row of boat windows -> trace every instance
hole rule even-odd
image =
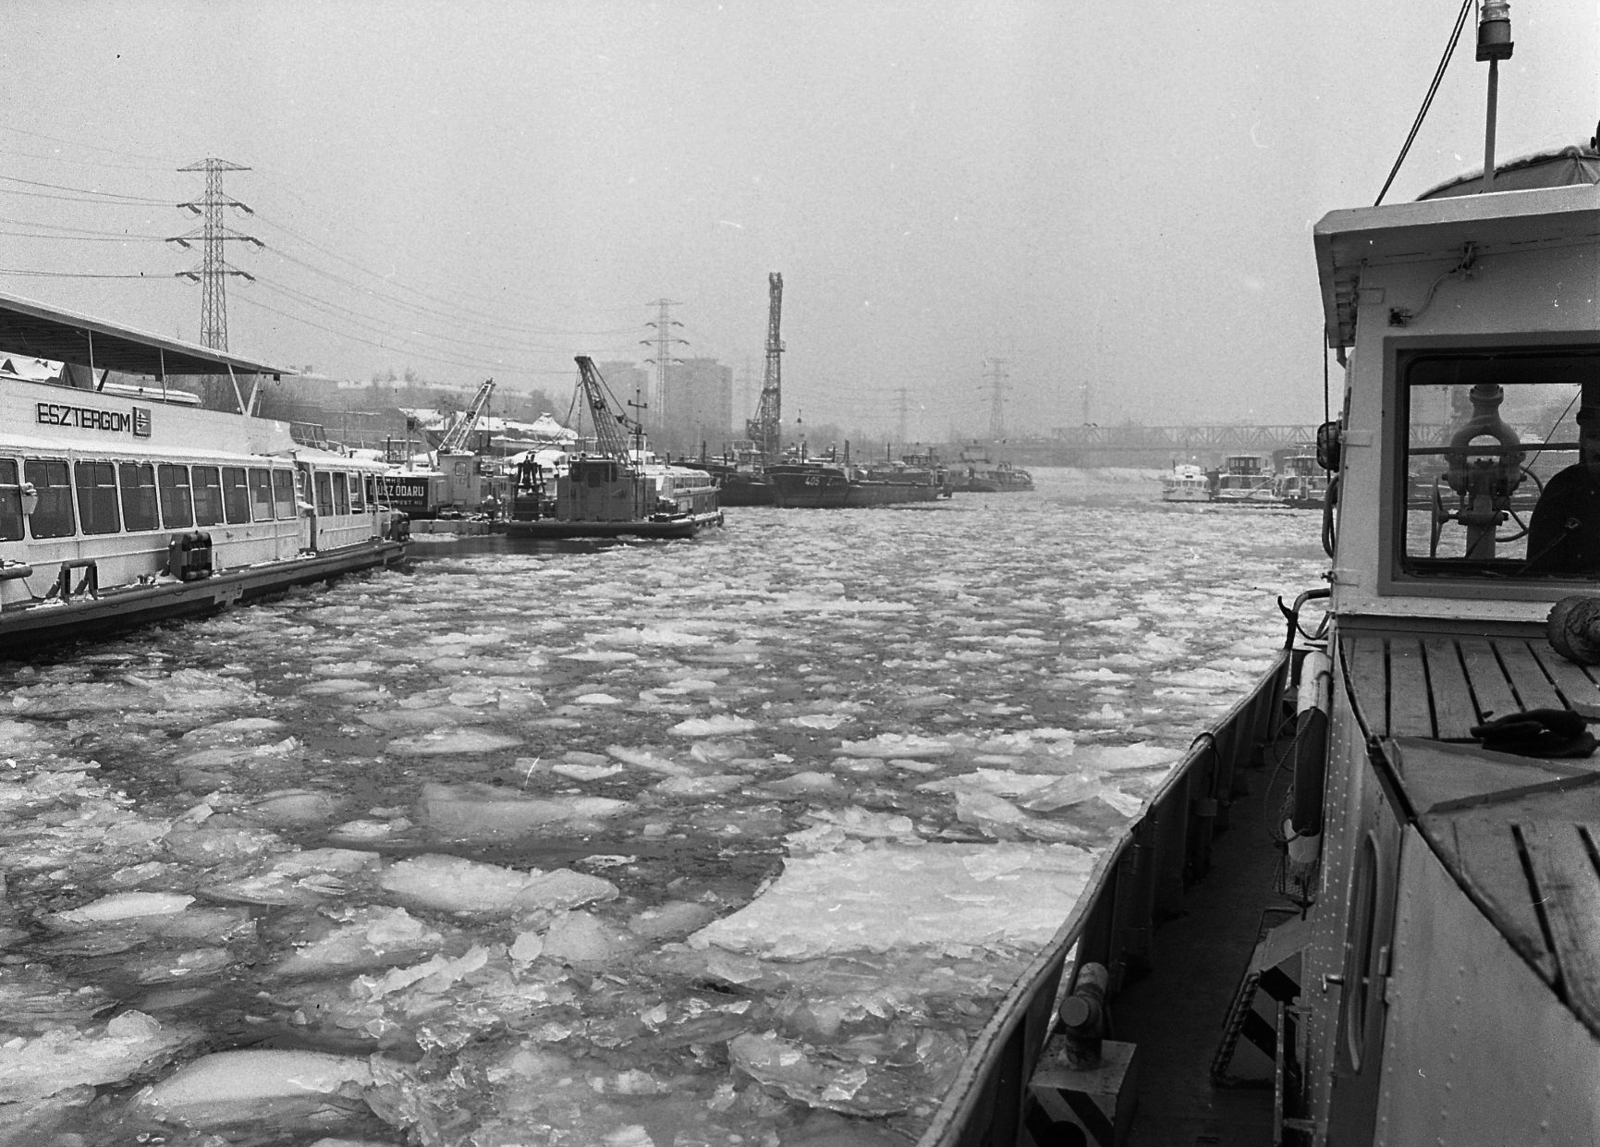
[[[304,493],[305,472],[286,469],[77,460],[28,459],[19,464],[17,460],[0,458],[0,541],[22,540],[25,528],[36,539],[176,529],[295,519]],[[319,515],[362,513],[374,502],[374,492],[359,474],[319,470],[312,476],[316,510]],[[24,492],[30,488],[37,501],[30,513],[24,514]]]

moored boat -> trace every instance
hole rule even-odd
[[[846,461],[804,460],[779,463],[767,467],[765,473],[773,485],[776,505],[789,508],[865,508],[908,503],[931,502],[950,493],[937,471],[897,462],[860,467]]]
[[[631,448],[621,428],[627,420],[611,408],[604,382],[588,356],[578,356],[579,382],[595,425],[597,454],[573,454],[554,474],[545,474],[543,465],[533,460],[520,469],[505,530],[507,537],[533,539],[611,538],[686,538],[723,521],[716,484],[704,469],[654,462],[644,449],[641,429],[634,423],[635,440]]]
[[[1213,500],[1220,504],[1240,506],[1281,506],[1283,503],[1274,486],[1274,471],[1271,456],[1241,455],[1227,456],[1215,482]]]
[[[1336,478],[1325,519],[1331,583],[1288,608],[1290,649],[1245,706],[1267,699],[1261,723],[1232,721],[1208,732],[1150,805],[1119,854],[1101,860],[1088,891],[983,1036],[923,1144],[1082,1142],[1134,1144],[1232,1140],[1342,1147],[1375,1143],[1600,1143],[1600,861],[1600,767],[1590,726],[1600,708],[1600,335],[1593,306],[1593,268],[1600,255],[1600,147],[1514,164],[1502,194],[1492,156],[1483,174],[1408,203],[1331,212],[1314,227],[1326,339],[1344,369],[1343,417],[1319,434],[1319,461]],[[1280,761],[1291,787],[1263,830],[1236,849],[1268,858],[1260,885],[1222,890],[1242,903],[1229,924],[1212,889],[1194,894],[1219,918],[1193,952],[1242,951],[1228,997],[1203,1001],[1222,1023],[1184,1033],[1183,1065],[1134,1071],[1194,1009],[1196,969],[1165,964],[1157,924],[1232,841],[1215,835],[1244,790],[1238,769],[1285,716],[1294,697],[1294,734]],[[1504,4],[1483,5],[1479,59],[1511,54]],[[1250,1056],[1263,1089],[1250,1114],[1217,1119]],[[1328,602],[1323,624],[1308,626],[1301,609],[1320,596]]]
[[[0,297],[0,342],[64,365],[53,382],[0,377],[0,655],[14,656],[77,637],[93,637],[155,620],[200,614],[341,574],[400,561],[407,549],[406,517],[391,509],[382,486],[383,464],[297,443],[287,423],[200,408],[182,391],[177,402],[163,402],[169,376],[222,374],[253,381],[282,369],[10,297]],[[111,371],[156,380],[155,385],[111,381]]]
[[[1194,463],[1175,463],[1170,473],[1163,477],[1162,500],[1168,502],[1183,502],[1187,503],[1208,502],[1214,500],[1211,482],[1203,468]]]
[[[1313,446],[1305,445],[1286,455],[1274,479],[1275,492],[1280,501],[1291,508],[1308,509],[1322,508],[1329,484],[1329,474],[1320,464]]]

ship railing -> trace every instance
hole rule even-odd
[[[1007,990],[994,1014],[975,1040],[931,1124],[918,1141],[918,1147],[999,1147],[1019,1143],[1030,1098],[1029,1084],[1055,1026],[1058,1003],[1079,967],[1094,962],[1108,969],[1112,996],[1131,972],[1150,965],[1156,923],[1177,916],[1185,890],[1209,870],[1213,837],[1227,827],[1229,804],[1246,790],[1242,770],[1258,762],[1283,721],[1283,702],[1305,650],[1287,645],[1246,696],[1198,737],[1127,831],[1098,858],[1086,887],[1051,940]]]

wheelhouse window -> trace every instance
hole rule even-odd
[[[34,486],[38,496],[38,504],[29,519],[32,537],[41,539],[73,536],[76,532],[72,492],[67,461],[28,459],[24,465],[25,479]]]
[[[125,527],[130,531],[156,530],[160,527],[154,465],[147,463],[122,462],[118,464],[119,479]]]
[[[274,509],[271,471],[264,468],[250,468],[249,473],[249,481],[252,517],[256,521],[271,521],[274,517]]]
[[[332,490],[334,498],[334,513],[345,515],[350,514],[349,479],[345,472],[337,472],[332,475]]]
[[[0,541],[20,540],[23,536],[22,490],[19,480],[18,465],[14,459],[0,459]]]
[[[316,510],[319,515],[330,515],[334,512],[334,508],[331,477],[328,471],[317,471],[314,476],[315,501]]]
[[[1397,489],[1399,575],[1411,578],[1600,579],[1600,348],[1518,348],[1410,352],[1398,360],[1403,433]]]
[[[193,500],[188,467],[172,464],[160,464],[157,469],[157,482],[162,521],[167,529],[189,528],[194,525]]]
[[[217,467],[194,466],[192,470],[195,524],[199,526],[210,526],[224,523],[224,515],[220,475]]]
[[[228,524],[247,524],[251,521],[249,491],[247,483],[246,469],[242,467],[223,467],[221,471],[222,483],[222,495],[225,518]]]
[[[294,519],[297,515],[295,474],[291,471],[279,470],[272,472],[273,503],[276,517],[280,519]]]
[[[74,475],[77,491],[79,512],[84,533],[94,535],[120,532],[121,526],[115,469],[113,462],[80,460],[74,463]]]
[[[350,474],[349,479],[350,504],[352,512],[361,513],[366,511],[366,500],[364,496],[364,482],[362,474]]]

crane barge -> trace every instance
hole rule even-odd
[[[652,462],[644,448],[642,426],[613,405],[606,384],[589,356],[577,356],[578,386],[594,430],[594,450],[571,456],[564,474],[548,475],[540,464],[530,461],[519,469],[506,536],[543,539],[636,537],[661,538],[690,537],[706,526],[723,524],[716,486],[707,471]]]

